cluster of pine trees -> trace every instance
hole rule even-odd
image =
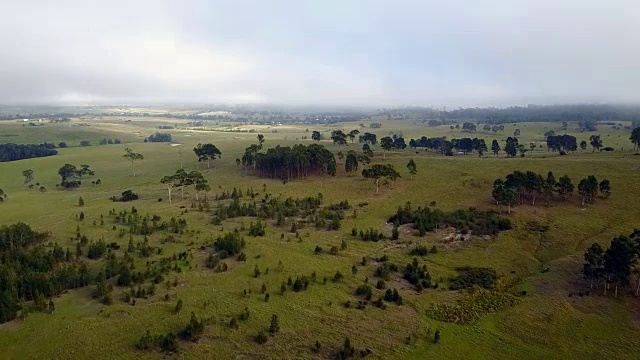
[[[0,227],[0,323],[6,322],[15,318],[19,310],[23,308],[22,303],[38,298],[55,296],[65,290],[85,286],[90,282],[90,273],[85,263],[72,261],[73,257],[68,249],[66,251],[56,244],[50,248],[46,248],[43,243],[48,239],[49,235],[45,233],[38,233],[22,222],[11,225]]]
[[[529,199],[534,206],[538,198],[543,197],[547,204],[556,194],[562,202],[571,196],[575,190],[575,186],[570,177],[565,175],[556,180],[554,174],[550,171],[545,179],[541,174],[530,171],[516,171],[506,176],[506,179],[497,179],[494,183],[492,193],[493,198],[498,206],[506,205],[510,214],[511,207],[520,204],[524,204],[525,200]],[[592,203],[599,191],[604,198],[610,196],[611,186],[609,180],[605,179],[598,182],[595,176],[591,175],[579,181],[578,188],[578,193],[581,197],[583,206],[588,203]]]
[[[241,162],[247,169],[254,169],[260,176],[270,178],[288,180],[304,178],[310,175],[328,174],[333,176],[336,172],[336,161],[333,153],[320,144],[312,144],[307,146],[300,144],[294,145],[293,148],[289,147],[276,146],[275,148],[269,148],[265,153],[259,152],[262,147],[254,144],[246,149],[245,153],[242,157]]]
[[[595,283],[602,281],[603,285],[603,292],[605,296],[611,284],[613,284],[616,298],[618,293],[618,287],[629,286],[632,273],[638,274],[635,290],[636,297],[640,294],[640,269],[639,265],[640,255],[640,230],[636,229],[628,236],[619,236],[614,238],[606,250],[599,244],[595,243],[590,246],[584,255],[585,261],[583,271],[584,276],[590,281],[590,288],[593,289]]]

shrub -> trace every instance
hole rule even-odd
[[[372,296],[372,290],[371,286],[370,286],[366,284],[359,286],[356,290],[356,295],[360,296],[366,299],[366,300],[370,300]]]
[[[409,254],[413,256],[426,256],[429,252],[429,251],[426,246],[416,246],[416,247],[410,250]]]
[[[259,344],[264,344],[268,341],[268,337],[266,333],[262,330],[257,333],[257,334],[254,338],[255,341]]]
[[[497,282],[497,275],[496,271],[490,268],[476,268],[466,266],[468,267],[462,267],[455,269],[458,271],[459,275],[451,279],[450,288],[452,290],[456,290],[472,288],[473,286],[477,285],[486,289],[491,289],[495,287]]]
[[[337,271],[334,276],[333,279],[334,282],[338,282],[342,280],[343,276],[340,272],[341,271]]]

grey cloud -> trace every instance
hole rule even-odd
[[[0,25],[0,103],[80,103],[231,102],[384,106],[400,104],[462,106],[526,103],[595,102],[635,102],[640,89],[640,31],[634,31],[640,20],[640,3],[630,0],[594,1],[590,0],[450,1],[228,1],[111,1],[102,3],[82,1],[25,1],[2,5],[4,17]]]

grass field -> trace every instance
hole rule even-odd
[[[119,238],[107,213],[136,207],[141,213],[187,219],[190,232],[180,236],[176,243],[161,245],[162,231],[149,236],[150,243],[163,247],[164,256],[189,249],[193,257],[180,274],[171,273],[166,279],[178,278],[178,286],[167,288],[162,283],[154,296],[131,305],[120,300],[123,289],[115,288],[113,305],[105,306],[89,296],[94,286],[68,292],[55,299],[56,309],[52,314],[32,313],[26,319],[0,324],[0,359],[158,358],[167,356],[155,351],[138,351],[133,346],[148,328],[154,335],[178,330],[187,323],[192,311],[209,323],[199,343],[182,343],[176,358],[263,359],[332,358],[347,336],[357,349],[371,348],[370,358],[425,359],[635,359],[640,351],[640,300],[627,292],[616,299],[599,295],[568,296],[588,289],[581,279],[582,255],[591,242],[608,244],[612,237],[638,228],[640,157],[632,154],[628,131],[601,126],[603,144],[617,149],[613,152],[579,151],[563,157],[539,147],[522,158],[462,156],[446,157],[412,149],[384,154],[376,145],[373,163],[392,163],[403,177],[375,194],[374,182],[345,173],[343,160],[335,177],[314,177],[286,183],[246,174],[235,162],[249,144],[256,142],[256,133],[228,132],[227,124],[212,126],[205,131],[187,130],[183,120],[135,117],[128,122],[107,118],[31,127],[11,122],[0,122],[0,142],[31,143],[65,141],[74,147],[59,150],[59,156],[0,163],[0,186],[9,196],[0,206],[0,225],[23,221],[40,231],[51,231],[55,242],[74,250],[76,226],[92,240],[116,241],[123,247],[116,252],[122,257],[129,235]],[[325,205],[347,200],[350,204],[369,203],[344,220],[340,230],[328,231],[307,227],[300,230],[301,240],[271,221],[265,237],[246,237],[247,262],[229,261],[229,272],[216,273],[204,267],[206,252],[199,249],[219,235],[255,219],[232,219],[214,227],[211,214],[191,208],[195,193],[188,189],[182,202],[176,190],[171,205],[160,179],[180,168],[179,149],[183,149],[186,170],[194,170],[199,165],[191,149],[198,143],[213,142],[224,154],[209,169],[199,166],[211,186],[210,196],[235,187],[286,197],[303,197],[323,193]],[[391,233],[386,219],[409,200],[416,207],[436,202],[438,209],[451,210],[464,208],[497,209],[490,198],[493,181],[515,170],[553,171],[556,177],[567,174],[575,181],[592,174],[612,181],[612,196],[582,209],[578,198],[564,203],[518,206],[510,216],[515,228],[490,239],[478,238],[446,245],[441,232],[419,237],[403,230],[398,241],[365,242],[350,236],[351,228],[373,228]],[[503,278],[517,280],[516,289],[528,291],[519,304],[482,317],[478,322],[462,325],[436,321],[426,315],[431,303],[450,303],[465,295],[442,287],[418,293],[399,277],[388,284],[402,293],[404,306],[389,304],[385,311],[369,305],[364,311],[342,306],[346,300],[357,301],[354,290],[368,277],[374,285],[375,258],[385,255],[400,266],[412,261],[409,250],[417,244],[436,245],[439,253],[421,258],[434,278],[444,285],[460,265],[493,267]],[[265,135],[265,147],[305,143],[313,130],[321,131],[327,139],[330,129],[359,129],[359,123],[342,123],[328,126],[296,125],[276,127],[234,124],[237,129],[254,130]],[[401,132],[406,139],[424,136],[468,137],[445,126],[430,128],[410,120],[373,120],[363,122],[365,129],[380,136]],[[78,190],[56,190],[57,169],[66,163],[91,165],[102,185],[84,183]],[[521,129],[520,143],[544,143],[544,131],[564,132],[558,123],[526,123],[506,126],[504,133],[471,135],[501,142],[517,128]],[[304,292],[279,294],[280,284],[290,276],[309,275],[315,271],[319,280]],[[262,346],[253,341],[253,335],[269,326],[271,314],[279,315],[281,331]],[[26,188],[20,172],[26,169],[34,169],[34,180],[49,189],[44,193]],[[144,138],[156,131],[171,132],[175,145],[142,142]],[[122,156],[126,147],[143,154],[145,159],[136,163],[136,177],[131,176],[129,164]],[[113,203],[108,198],[130,188],[142,197],[133,203]],[[337,255],[313,255],[314,248],[338,246],[346,239],[348,247]],[[234,331],[226,324],[247,306],[252,315]],[[123,144],[83,147],[75,147],[82,139],[96,145],[101,138],[121,138]],[[528,231],[524,225],[533,220],[551,227],[544,236]],[[333,152],[361,149],[357,142],[341,148],[322,141]],[[322,277],[332,278],[338,269],[345,276],[343,282],[322,284]],[[418,175],[410,177],[405,166],[411,157],[417,162]],[[371,260],[354,275],[350,269],[365,256]],[[588,142],[589,133],[579,133],[571,123],[568,133]],[[184,300],[185,307],[178,315],[171,312],[178,298]],[[267,303],[260,291],[263,282],[272,296]],[[178,129],[157,130],[158,125],[179,123]],[[323,346],[317,355],[310,350],[317,339]],[[436,329],[443,335],[439,345],[432,342]],[[381,129],[368,129],[368,122],[382,122]],[[256,264],[264,272],[258,279],[252,276]],[[75,122],[91,122],[91,127],[73,127]],[[92,225],[103,214],[106,225]],[[101,261],[88,260],[97,272]],[[87,216],[83,222],[76,219],[81,210]],[[137,259],[141,268],[149,259]],[[80,195],[86,206],[77,206]],[[375,289],[374,300],[383,292]]]

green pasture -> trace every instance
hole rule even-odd
[[[474,155],[446,157],[415,149],[385,153],[376,144],[373,163],[392,163],[403,177],[376,192],[374,183],[356,174],[346,174],[342,159],[336,177],[322,176],[287,182],[259,178],[243,170],[235,161],[249,144],[256,142],[256,133],[238,132],[252,129],[265,135],[264,147],[310,143],[311,130],[319,130],[327,140],[332,129],[370,131],[381,137],[400,132],[407,140],[421,136],[474,137],[503,141],[518,127],[521,131],[520,142],[544,144],[544,132],[552,129],[558,134],[565,133],[559,123],[533,123],[505,124],[505,132],[464,134],[447,126],[431,127],[412,120],[370,120],[329,125],[290,125],[277,126],[238,124],[211,125],[199,130],[187,129],[185,120],[135,117],[130,121],[98,117],[36,127],[0,121],[0,142],[31,143],[64,141],[75,147],[60,149],[58,156],[0,163],[0,186],[9,196],[0,206],[0,226],[23,221],[39,231],[51,231],[53,241],[74,251],[76,226],[91,240],[101,239],[122,245],[117,255],[121,258],[130,236],[118,237],[108,210],[121,211],[135,206],[140,213],[187,219],[190,233],[179,236],[176,243],[163,245],[163,256],[188,250],[194,257],[181,273],[167,274],[166,280],[178,279],[178,287],[159,285],[154,296],[131,305],[121,301],[122,289],[115,288],[113,306],[104,306],[89,296],[93,287],[70,291],[55,299],[56,309],[52,314],[32,313],[26,319],[0,324],[0,359],[144,359],[148,358],[279,359],[332,358],[347,336],[357,349],[371,348],[371,359],[634,359],[640,351],[639,299],[625,292],[618,299],[597,295],[568,297],[588,289],[581,279],[582,255],[591,242],[608,243],[614,235],[627,234],[639,226],[640,209],[640,156],[632,155],[629,131],[603,126],[596,134],[617,151],[592,153],[591,147],[562,157],[540,146],[522,158],[495,157],[489,152],[482,159]],[[515,170],[553,171],[556,178],[567,173],[575,183],[590,174],[611,180],[612,196],[582,209],[576,195],[568,202],[519,206],[509,215],[516,227],[490,239],[475,238],[452,244],[442,242],[444,230],[421,238],[403,229],[398,241],[365,242],[350,236],[351,228],[391,231],[385,220],[409,200],[416,207],[435,202],[438,208],[449,210],[472,207],[498,210],[491,198],[492,181]],[[348,210],[340,230],[328,231],[307,227],[300,229],[300,239],[271,220],[265,237],[252,238],[245,233],[247,262],[228,260],[229,270],[219,274],[203,267],[207,252],[199,248],[224,233],[256,219],[230,219],[214,227],[211,214],[190,207],[196,193],[187,188],[183,202],[177,189],[170,205],[161,178],[179,169],[181,152],[185,170],[201,170],[211,186],[209,199],[225,190],[254,188],[261,198],[265,189],[274,196],[301,197],[323,193],[325,205],[348,200],[357,215]],[[425,315],[430,303],[453,302],[464,295],[444,289],[447,279],[455,275],[455,268],[463,265],[492,267],[504,278],[518,279],[517,290],[528,292],[517,306],[484,316],[476,323],[461,325],[436,321]],[[400,266],[412,261],[409,250],[417,244],[437,247],[438,252],[419,259],[442,286],[419,293],[398,277],[386,285],[399,290],[405,300],[402,306],[389,303],[384,311],[370,305],[364,311],[342,306],[347,300],[358,302],[354,291],[367,277],[374,286],[375,258],[385,255]],[[136,350],[133,346],[148,328],[153,335],[178,330],[188,323],[191,311],[208,321],[204,337],[197,343],[180,342],[181,352],[172,356]],[[77,190],[60,190],[54,185],[60,181],[57,171],[65,163],[90,165],[97,173]],[[309,275],[315,271],[318,279],[307,291],[279,293],[280,283],[298,275]],[[209,168],[198,162],[192,150],[197,143],[214,143],[223,153]],[[258,330],[267,329],[272,313],[279,316],[281,331],[262,346],[252,340]],[[34,169],[34,180],[47,188],[45,193],[25,187],[21,171]],[[156,131],[172,133],[174,143],[144,143],[142,139]],[[132,203],[114,203],[108,198],[129,188],[141,197]],[[126,147],[146,157],[136,163],[136,177],[131,176],[130,165],[122,156]],[[247,307],[252,315],[235,330],[229,328],[227,321]],[[313,255],[315,246],[339,248],[343,239],[349,246],[337,255]],[[524,225],[531,220],[551,227],[545,234],[530,233]],[[335,152],[361,149],[357,142],[341,148],[324,139],[321,143]],[[586,141],[592,133],[580,133],[574,123],[565,132]],[[97,146],[101,138],[121,138],[124,144]],[[405,167],[410,158],[415,160],[419,174],[412,178]],[[167,234],[159,231],[148,238],[156,246]],[[178,315],[172,312],[178,298],[184,300],[184,308]],[[264,282],[271,296],[267,303],[259,290]],[[330,281],[337,270],[345,276],[339,284]],[[310,351],[316,339],[323,345],[319,354]],[[436,328],[443,334],[439,345],[432,342]],[[158,130],[159,125],[177,123],[178,129]],[[256,264],[264,273],[257,279],[252,276]],[[382,122],[382,129],[369,129],[370,122]],[[77,147],[81,140],[90,140],[93,146]],[[370,259],[366,267],[359,264],[364,255]],[[100,261],[88,260],[96,272]],[[82,222],[75,217],[82,211],[86,217]],[[79,196],[85,200],[85,207],[78,207]],[[72,126],[87,121],[91,127]],[[375,289],[374,300],[384,292]],[[102,213],[106,225],[98,224]],[[351,274],[354,263],[359,272]],[[100,178],[100,186],[90,183]]]

